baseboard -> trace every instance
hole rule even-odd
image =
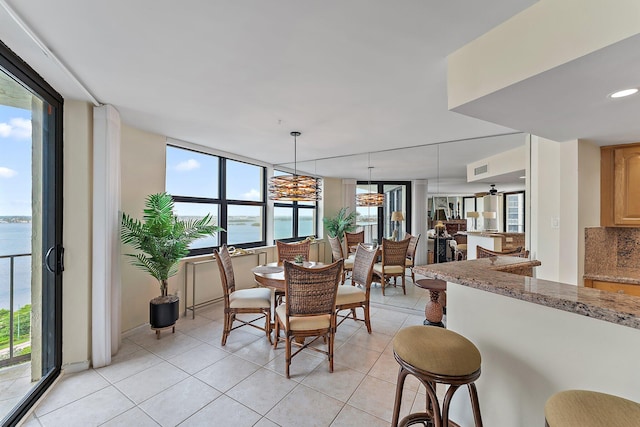
[[[70,374],[88,370],[90,366],[90,362],[88,360],[86,361],[76,362],[63,365],[62,368],[63,374]]]

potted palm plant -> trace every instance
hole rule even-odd
[[[342,207],[334,217],[324,217],[323,220],[324,227],[330,237],[338,237],[341,243],[345,232],[353,232],[356,228],[356,213],[354,212],[349,213],[347,207]]]
[[[124,213],[122,218],[121,237],[124,244],[130,245],[139,252],[125,255],[131,258],[131,264],[148,273],[159,282],[161,295],[150,301],[150,323],[152,328],[156,330],[173,326],[179,317],[179,300],[177,296],[168,294],[168,279],[179,272],[179,262],[189,253],[189,246],[194,240],[207,236],[212,236],[219,231],[225,231],[213,224],[213,217],[209,214],[199,219],[180,220],[173,212],[174,204],[172,197],[166,193],[156,193],[148,196],[145,202],[143,221],[135,219]]]

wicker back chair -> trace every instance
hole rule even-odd
[[[356,251],[352,274],[351,286],[342,286],[338,287],[336,306],[336,314],[343,310],[350,310],[354,321],[364,321],[369,335],[371,332],[371,326],[369,310],[370,292],[371,283],[373,279],[373,267],[378,255],[378,249],[368,249],[360,243]],[[356,315],[356,308],[362,308],[364,313],[364,319],[358,319]],[[342,316],[338,325],[345,321],[349,316]]]
[[[236,290],[236,286],[231,257],[226,246],[224,244],[219,250],[214,252],[220,275],[223,290],[224,304],[224,320],[223,333],[220,345],[224,346],[231,331],[243,326],[251,326],[264,331],[270,341],[271,323],[271,289],[263,288],[244,289]],[[241,319],[237,319],[235,315],[243,313],[256,314],[262,314],[265,318],[265,324],[264,328],[254,325],[253,322],[262,319],[262,315],[248,322]],[[234,320],[240,322],[239,326],[233,327]]]
[[[309,261],[310,247],[311,241],[307,239],[302,241],[293,243],[287,243],[279,241],[276,241],[277,250],[278,254],[278,262],[289,261],[294,261],[295,258],[300,255],[304,257],[304,261]]]
[[[305,348],[321,352],[327,355],[329,360],[329,371],[333,373],[333,357],[334,337],[336,326],[336,296],[342,273],[342,259],[334,263],[320,268],[309,268],[297,265],[287,261],[284,262],[285,288],[285,303],[276,308],[275,337],[274,348],[277,348],[281,328],[285,331],[286,348],[285,357],[287,378],[290,378],[290,369],[291,359]],[[327,351],[314,347],[308,347],[320,337],[324,337],[327,344]],[[295,342],[300,348],[292,355],[291,346],[294,338],[302,338],[302,343]],[[304,343],[305,337],[316,337],[308,343]]]
[[[393,286],[396,286],[397,277],[402,277],[402,283],[403,293],[406,294],[405,281],[405,274],[407,251],[411,238],[406,238],[398,241],[383,239],[382,248],[382,262],[374,264],[374,274],[380,277],[380,281],[382,289],[382,294],[385,295],[385,288],[387,279],[394,278]]]
[[[332,252],[333,261],[337,261],[339,259],[344,259],[343,274],[341,284],[345,284],[344,283],[347,277],[347,273],[351,272],[353,270],[354,260],[352,256],[345,258],[342,245],[338,237],[328,237]]]
[[[519,247],[501,252],[495,251],[490,250],[480,246],[477,246],[477,253],[476,258],[488,258],[494,256],[509,256],[527,258],[529,257],[529,251],[524,249],[523,247]]]
[[[412,280],[415,284],[415,274],[413,270],[415,266],[415,259],[416,255],[417,247],[421,233],[416,236],[406,233],[405,235],[405,239],[409,238],[410,242],[407,250],[407,254],[405,263],[406,267],[410,269]]]
[[[344,233],[347,249],[349,253],[355,252],[359,243],[364,243],[365,235],[364,230],[354,233],[346,232]]]

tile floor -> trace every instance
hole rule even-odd
[[[335,346],[334,373],[329,373],[327,360],[319,353],[307,350],[292,359],[291,380],[284,377],[284,343],[274,350],[262,332],[256,329],[245,327],[232,332],[225,347],[220,346],[223,323],[222,302],[197,310],[196,319],[180,318],[174,335],[165,331],[159,341],[148,327],[141,327],[124,335],[121,348],[109,366],[64,376],[24,423],[25,426],[198,426],[202,425],[247,426],[388,426],[391,421],[398,365],[392,354],[392,338],[404,326],[422,324],[424,304],[428,294],[409,282],[406,296],[398,289],[391,288],[383,298],[378,287],[372,290],[372,335],[368,334],[362,322],[347,321],[338,328]],[[424,388],[411,376],[405,386],[402,413],[422,410],[425,401]]]

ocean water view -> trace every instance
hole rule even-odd
[[[0,222],[0,256],[22,254],[31,254],[31,223],[12,223]],[[14,310],[31,303],[31,256],[14,258]],[[9,309],[10,303],[10,258],[0,258],[0,308]]]

